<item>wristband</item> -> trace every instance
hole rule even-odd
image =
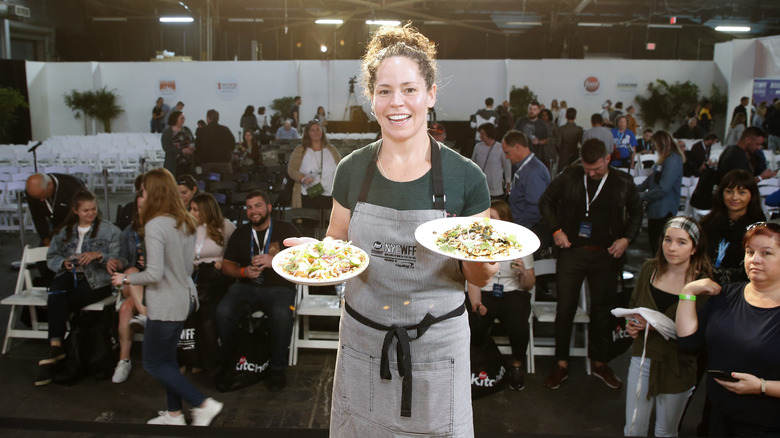
[[[765,396],[766,394],[766,380],[762,378],[759,379],[761,384],[760,393],[761,396]]]
[[[123,278],[123,282],[124,284],[128,284],[128,280],[126,274]]]
[[[680,300],[694,301],[695,303],[696,299],[696,296],[694,295],[680,294],[679,297]]]
[[[240,271],[240,275],[242,278],[246,278],[244,273],[245,267],[242,267]]]
[[[562,232],[562,228],[560,228],[554,232],[553,235],[554,236],[561,232]]]

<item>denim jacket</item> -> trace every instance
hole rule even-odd
[[[110,285],[111,278],[106,269],[106,262],[111,258],[118,258],[120,246],[120,230],[113,223],[103,220],[100,225],[97,235],[93,238],[91,237],[92,227],[84,237],[82,245],[82,253],[96,251],[101,253],[102,259],[94,261],[83,267],[83,271],[92,290]],[[66,229],[62,229],[52,238],[47,255],[47,265],[57,276],[70,273],[63,267],[63,262],[69,257],[75,254],[79,239],[77,225],[73,225],[71,239],[65,241]]]
[[[144,254],[144,239],[138,235],[137,231],[133,230],[133,226],[131,222],[121,233],[120,240],[119,260],[122,264],[123,269],[127,269],[131,267],[135,267],[138,262],[139,254]]]

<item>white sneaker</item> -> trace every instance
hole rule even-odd
[[[173,416],[167,411],[159,411],[158,416],[146,422],[148,424],[163,425],[182,426],[187,426],[184,415]]]
[[[133,317],[129,322],[129,324],[131,328],[137,331],[142,330],[145,328],[147,320],[148,319],[146,315],[138,314]]]
[[[126,359],[124,360],[119,360],[112,378],[112,383],[121,383],[126,381],[132,368],[132,365],[130,359]]]
[[[212,421],[221,411],[223,407],[223,403],[217,401],[212,398],[207,398],[203,408],[191,408],[191,414],[192,420],[191,425],[196,426],[208,426]]]

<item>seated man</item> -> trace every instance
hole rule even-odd
[[[242,310],[247,302],[252,311],[262,310],[270,319],[270,374],[267,383],[271,391],[278,391],[284,388],[286,381],[284,371],[287,365],[287,351],[290,341],[294,322],[293,309],[295,301],[295,286],[282,278],[272,269],[271,262],[274,255],[285,248],[282,243],[286,238],[300,236],[300,231],[290,223],[273,220],[271,216],[272,205],[266,192],[255,190],[247,194],[245,202],[249,222],[237,228],[229,239],[224,255],[222,266],[222,272],[229,277],[240,280],[230,286],[226,294],[219,303],[216,310],[216,322],[223,355],[230,354],[235,345],[237,327],[245,315]]]
[[[299,139],[299,135],[296,128],[292,126],[292,122],[288,119],[284,121],[284,125],[278,128],[275,135],[276,140],[295,140]]]

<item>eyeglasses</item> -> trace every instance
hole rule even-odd
[[[755,228],[762,227],[766,227],[777,233],[780,233],[780,224],[772,222],[760,221],[747,226],[746,231],[749,231]]]

